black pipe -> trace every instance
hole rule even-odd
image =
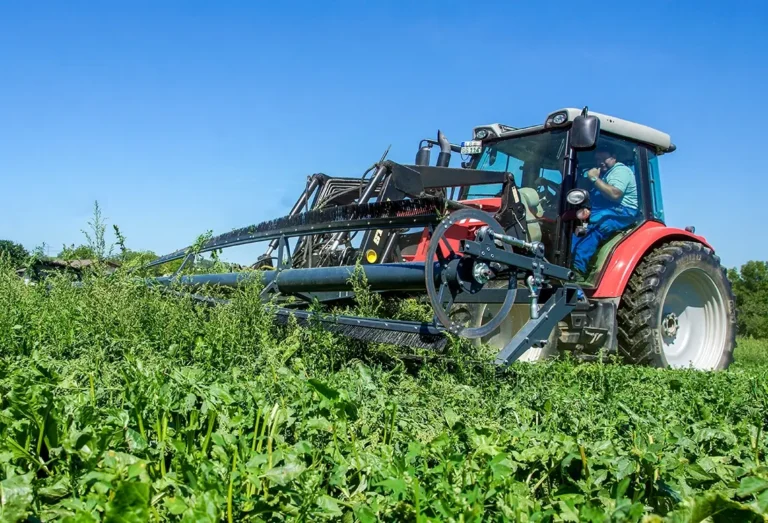
[[[324,267],[311,269],[282,271],[277,276],[275,283],[280,292],[290,293],[301,292],[318,292],[351,290],[352,286],[349,281],[353,277],[355,266],[343,266],[341,267]],[[412,290],[425,290],[425,272],[423,263],[411,263],[409,264],[380,264],[361,266],[371,290],[377,291],[384,290],[401,291]]]
[[[299,213],[306,204],[309,198],[314,192],[320,183],[321,178],[327,178],[327,175],[319,173],[310,176],[310,183],[294,205],[288,215],[289,216],[293,216]],[[278,239],[276,239],[271,241],[266,252],[263,256],[263,258],[269,258],[271,255],[278,246]]]
[[[391,232],[390,238],[388,240],[381,258],[382,262],[384,262],[389,259],[391,255],[395,252],[395,248],[397,243],[399,239],[399,234],[396,232]]]
[[[438,154],[437,167],[448,167],[450,163],[451,153],[451,145],[449,141],[442,132],[438,130],[438,142],[442,151]]]
[[[380,182],[386,170],[386,166],[382,163],[371,178],[369,183],[365,190],[357,202],[358,204],[367,203],[370,199],[374,193],[377,186]]]
[[[386,171],[386,166],[381,163],[372,176],[368,184],[365,188],[362,194],[356,203],[359,205],[367,203],[372,197],[375,192],[376,188],[381,181]],[[334,234],[326,244],[330,250],[334,250],[349,231],[342,231]]]
[[[263,285],[274,283],[275,290],[288,294],[306,292],[347,291],[353,289],[350,281],[355,271],[355,266],[341,266],[339,267],[321,267],[306,269],[289,269],[281,271],[261,271],[236,273],[207,274],[184,276],[177,279],[178,283],[188,286],[209,285],[235,287],[255,278],[260,278]],[[361,267],[371,291],[425,291],[425,264],[418,262],[362,265]],[[174,279],[170,277],[160,277],[149,280],[165,285],[170,285]],[[436,284],[440,283],[440,269],[435,269]]]
[[[205,274],[185,276],[175,279],[176,283],[186,286],[197,286],[208,285],[230,287],[235,287],[266,274],[277,274],[273,271],[259,271],[257,272],[227,273],[213,274]],[[147,283],[157,283],[168,286],[174,282],[174,278],[165,276],[163,277],[149,278]]]

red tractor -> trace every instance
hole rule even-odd
[[[248,272],[175,276],[154,280],[162,285],[238,285],[255,277],[262,281],[264,302],[277,303],[276,318],[321,322],[340,333],[365,340],[438,349],[445,345],[448,333],[497,348],[496,364],[507,365],[517,360],[534,361],[566,351],[587,360],[617,353],[629,362],[664,367],[724,369],[731,363],[735,344],[735,314],[732,290],[713,248],[690,227],[679,229],[665,225],[658,157],[676,150],[668,134],[639,124],[582,109],[562,109],[548,115],[542,124],[520,129],[495,123],[474,128],[472,140],[452,145],[440,131],[436,140],[422,140],[414,165],[381,159],[361,178],[337,178],[318,173],[309,177],[305,189],[288,216],[217,236],[194,250],[185,248],[156,260],[152,265],[246,243],[269,241],[269,247]],[[360,270],[373,291],[396,296],[425,296],[434,310],[434,321],[425,323],[345,316],[326,316],[306,310],[310,302],[336,303],[355,298],[349,276]],[[449,167],[452,152],[463,156],[460,168]],[[435,145],[441,149],[435,166],[430,165],[430,151]]]

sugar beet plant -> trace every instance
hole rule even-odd
[[[767,424],[768,374],[766,367],[734,365],[728,372],[664,371],[613,364],[576,364],[566,360],[533,364],[519,363],[500,376],[482,364],[484,353],[452,346],[450,361],[429,361],[415,369],[405,366],[391,348],[341,339],[319,329],[275,325],[253,287],[237,291],[228,306],[211,308],[148,288],[123,275],[90,278],[78,289],[62,276],[42,285],[26,285],[5,265],[0,278],[0,521],[364,521],[704,521],[765,521],[768,510]],[[417,304],[385,304],[368,295],[364,307],[396,307],[407,317],[419,314]]]

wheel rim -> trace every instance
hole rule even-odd
[[[490,346],[497,350],[503,349],[506,345],[520,329],[529,320],[529,308],[524,305],[515,305],[501,324],[490,334],[481,338],[481,342]],[[516,360],[521,361],[533,362],[543,359],[549,353],[545,346],[544,348],[531,347]],[[480,322],[483,322],[497,314],[500,308],[499,304],[484,304],[480,306]]]
[[[701,269],[693,268],[681,272],[672,282],[665,296],[658,323],[664,357],[668,366],[676,368],[691,367],[698,369],[713,369],[719,364],[726,343],[727,329],[727,312],[723,298],[717,286],[711,277]]]

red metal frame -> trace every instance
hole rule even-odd
[[[461,240],[470,240],[474,239],[476,231],[486,223],[471,223],[475,220],[468,220],[467,223],[457,223],[456,226],[451,228],[446,231],[445,237],[448,243],[455,252],[458,252]],[[501,198],[485,198],[462,201],[460,203],[477,208],[492,214],[496,213],[501,207]],[[421,262],[425,261],[430,239],[428,230],[426,228],[421,236],[417,250],[415,255],[407,256],[403,256],[404,260],[408,262]],[[446,257],[449,253],[445,245],[441,245],[440,248],[442,254]]]
[[[648,221],[619,243],[607,261],[596,287],[593,291],[586,293],[592,298],[614,298],[621,297],[634,269],[645,254],[655,246],[663,242],[674,240],[692,240],[700,243],[714,250],[704,237],[689,232],[682,229],[668,227],[658,222]]]

